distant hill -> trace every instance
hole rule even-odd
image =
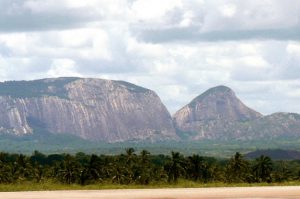
[[[295,113],[275,113],[270,115],[264,116],[256,111],[246,106],[242,101],[238,99],[233,90],[225,86],[219,86],[210,89],[197,97],[188,104],[175,113],[173,117],[174,123],[178,133],[181,137],[192,141],[210,139],[208,140],[230,141],[265,140],[286,138],[291,139],[300,138],[300,115]]]
[[[300,151],[292,150],[273,149],[272,149],[269,149],[265,150],[259,150],[252,152],[246,154],[244,158],[253,159],[260,157],[261,155],[268,156],[275,160],[300,160]]]
[[[181,132],[187,132],[192,134],[191,138],[192,140],[211,139],[223,139],[238,138],[245,135],[236,128],[236,124],[240,123],[244,123],[250,121],[261,118],[262,116],[261,114],[251,109],[245,105],[238,99],[233,91],[229,88],[225,86],[219,86],[210,89],[205,92],[194,99],[187,105],[174,114],[174,119],[175,127]]]

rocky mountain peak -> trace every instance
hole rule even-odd
[[[232,89],[228,87],[224,86],[218,86],[213,88],[209,89],[202,94],[198,96],[194,99],[187,105],[177,112],[174,117],[177,118],[181,118],[182,113],[190,112],[189,116],[185,119],[192,120],[196,119],[197,121],[206,120],[218,120],[220,119],[232,121],[239,120],[249,120],[263,116],[261,114],[249,108],[238,99]]]
[[[202,95],[212,93],[234,93],[234,91],[230,88],[226,86],[222,85],[218,85],[220,86],[213,87],[204,92]]]
[[[90,78],[63,77],[30,81],[13,81],[0,83],[0,133],[8,133],[20,135],[30,133],[34,133],[36,129],[41,129],[54,134],[71,134],[89,140],[115,142],[133,140],[153,140],[176,139],[176,134],[172,123],[172,119],[169,113],[155,92],[150,90],[127,82]]]
[[[209,89],[202,94],[198,96],[185,106],[177,112],[175,113],[174,118],[175,127],[181,131],[193,132],[196,134],[202,134],[198,136],[205,137],[213,137],[221,133],[224,128],[234,122],[242,122],[252,120],[258,118],[262,116],[261,114],[251,109],[241,102],[236,96],[232,89],[225,86],[219,86]]]
[[[220,86],[214,87],[209,89],[192,100],[187,106],[194,107],[199,104],[203,103],[205,101],[209,101],[212,99],[217,100],[215,99],[222,98],[236,98],[234,91],[228,87],[222,85]]]

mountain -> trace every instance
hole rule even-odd
[[[273,113],[275,114],[265,116],[251,109],[241,102],[230,88],[223,86],[218,86],[208,90],[197,97],[177,112],[175,114],[173,118],[175,127],[181,137],[191,140],[202,140],[204,139],[229,141],[230,140],[250,140],[288,138],[300,138],[300,115],[295,113]]]
[[[232,136],[239,136],[240,133],[234,130],[235,124],[242,122],[242,123],[254,120],[262,117],[261,114],[249,108],[245,105],[238,99],[233,91],[229,88],[225,86],[218,86],[208,90],[194,99],[187,105],[174,114],[174,123],[176,128],[181,132],[190,134],[194,140],[207,139],[225,139]],[[237,135],[231,135],[232,133]]]
[[[245,140],[262,139],[266,139],[270,140],[275,139],[295,140],[300,138],[300,115],[295,113],[289,113],[277,112],[279,113],[274,113],[255,120],[237,124],[234,128],[240,132],[243,132],[243,139]]]
[[[34,143],[48,143],[51,147],[59,140],[71,140],[67,147],[74,148],[78,145],[83,146],[90,141],[94,141],[98,143],[129,142],[145,143],[149,141],[162,143],[161,147],[168,141],[168,147],[182,141],[181,146],[201,141],[213,141],[217,147],[219,143],[226,143],[235,145],[240,143],[266,145],[266,141],[271,144],[279,143],[285,146],[292,142],[295,146],[300,142],[300,115],[295,113],[276,113],[264,116],[242,103],[231,89],[225,86],[218,86],[210,89],[197,97],[177,112],[172,118],[158,96],[153,91],[127,82],[88,78],[65,77],[30,81],[11,81],[0,83],[0,142],[4,143],[25,138],[25,143],[30,146]],[[98,147],[97,143],[93,148]]]
[[[67,134],[77,136],[86,140],[112,142],[117,142],[133,140],[167,140],[178,139],[173,126],[171,116],[157,95],[153,91],[127,82],[87,78],[54,78],[52,79],[46,79],[30,81],[12,81],[0,83],[0,132],[3,134],[22,135],[31,134],[42,131],[49,132],[53,134]]]
[[[300,151],[295,150],[291,150],[273,149],[267,149],[265,150],[258,150],[245,154],[245,157],[249,159],[255,159],[260,157],[261,155],[268,156],[274,160],[300,160]]]

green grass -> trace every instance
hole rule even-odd
[[[266,186],[300,186],[300,181],[294,181],[282,183],[252,183],[254,184],[240,183],[227,184],[225,183],[207,183],[207,184],[185,180],[181,180],[175,184],[162,183],[158,183],[147,185],[133,185],[135,184],[128,185],[124,185],[108,183],[104,183],[94,184],[83,186],[76,184],[67,185],[48,181],[48,182],[37,183],[31,182],[24,182],[12,184],[0,184],[0,192],[5,192],[26,191],[37,191],[70,190],[92,190],[115,189],[147,189],[170,188],[198,188],[221,187],[243,187]]]

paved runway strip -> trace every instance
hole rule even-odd
[[[300,199],[300,186],[283,186],[281,187],[255,187],[221,188],[195,188],[165,189],[138,189],[106,190],[84,191],[51,191],[29,192],[4,192],[0,193],[0,198],[3,199],[200,199],[243,199],[262,199],[266,198],[281,199]]]

